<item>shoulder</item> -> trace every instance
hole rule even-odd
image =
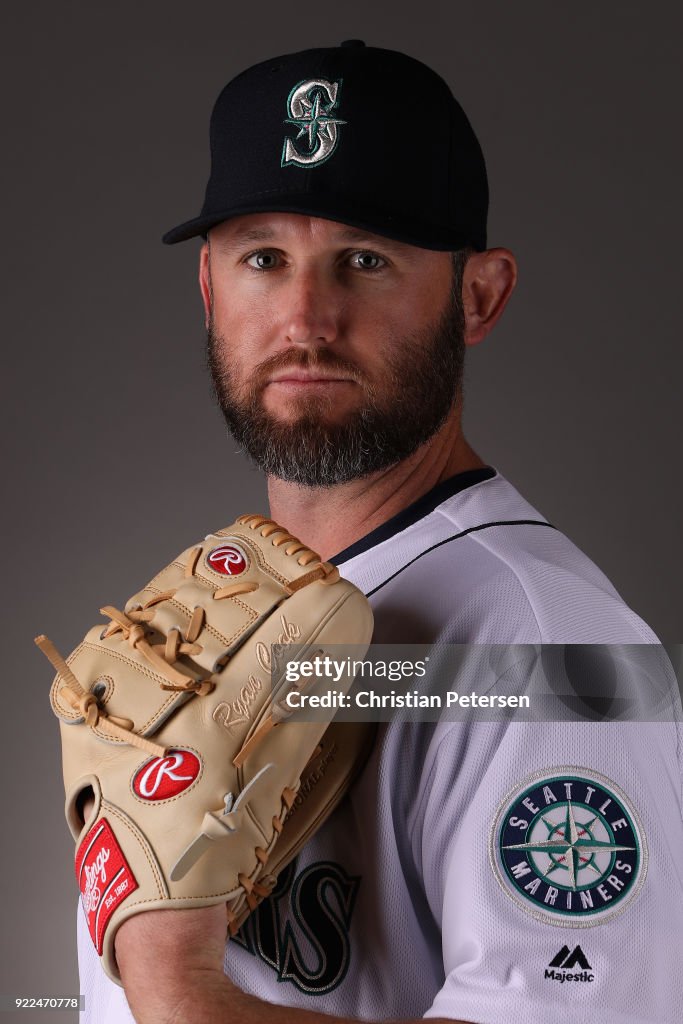
[[[587,956],[592,976],[599,986],[585,986],[585,1002],[607,1021],[668,1019],[666,1007],[681,994],[674,952],[683,922],[680,870],[674,852],[683,840],[677,731],[673,722],[555,723],[492,725],[477,723],[444,732],[418,806],[412,845],[418,851],[427,900],[442,931],[446,980],[430,1011],[436,1016],[478,1020],[499,1019],[500,974],[520,977],[519,1016],[553,1021],[556,996],[551,981],[564,981],[563,969],[572,971],[570,952]],[[629,976],[633,934],[657,936],[651,947],[661,969],[656,982],[641,978],[637,989],[626,995],[619,980]],[[592,925],[586,943],[569,942],[564,954],[563,928],[585,929]],[[465,941],[474,954],[464,962],[458,954]]]
[[[526,501],[504,477],[500,474],[453,494],[423,518],[343,564],[342,572],[370,596],[381,627],[386,619],[387,640],[392,639],[390,619],[400,620],[404,643],[409,641],[404,633],[419,608],[420,627],[415,641],[446,639],[451,642],[642,643],[658,642],[649,627],[627,606],[605,575],[575,544]]]

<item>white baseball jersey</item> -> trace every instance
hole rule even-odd
[[[371,758],[347,798],[279,880],[278,887],[226,947],[225,970],[241,988],[267,1001],[339,1016],[371,1020],[437,1017],[494,1024],[528,1020],[544,1024],[659,1024],[683,1020],[683,832],[680,722],[492,722],[476,715],[462,721],[414,722],[396,720],[382,725]],[[486,644],[654,644],[657,638],[623,602],[603,574],[493,470],[480,470],[450,479],[333,560],[371,598],[376,618],[375,642]],[[81,918],[78,951],[88,1022],[119,1024],[131,1020],[123,991],[105,978]]]

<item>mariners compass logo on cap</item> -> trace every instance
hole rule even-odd
[[[347,122],[334,117],[333,112],[338,105],[342,80],[331,82],[324,78],[303,80],[291,90],[287,102],[287,117],[285,123],[293,125],[299,129],[295,139],[285,138],[282,156],[282,166],[294,165],[302,167],[316,166],[327,160],[335,151],[339,138],[338,126]]]
[[[642,828],[635,810],[626,796],[615,784],[594,771],[573,767],[565,767],[533,775],[507,796],[500,807],[490,835],[490,859],[495,874],[504,892],[539,920],[552,924],[579,927],[599,924],[625,908],[641,887],[647,871],[647,849]]]

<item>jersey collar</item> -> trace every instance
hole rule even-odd
[[[337,565],[341,564],[399,533],[425,517],[447,499],[453,495],[479,483],[493,478],[496,474],[495,468],[487,467],[466,471],[439,483],[415,502],[369,533],[327,560]]]

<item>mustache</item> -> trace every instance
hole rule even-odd
[[[338,374],[342,377],[349,378],[357,384],[365,382],[365,378],[353,364],[335,353],[324,349],[305,349],[301,351],[285,351],[271,355],[256,366],[252,372],[249,387],[251,394],[255,396],[264,390],[272,376],[291,370],[300,370],[309,371],[322,370],[331,375]]]
[[[361,381],[363,377],[356,366],[342,359],[337,355],[326,349],[314,349],[295,352],[285,351],[275,354],[257,365],[253,372],[252,383],[258,387],[263,384],[275,373],[293,370],[313,371],[322,370],[348,377],[357,382]]]
[[[364,373],[353,363],[343,359],[336,353],[325,347],[320,348],[286,349],[265,359],[251,370],[248,388],[252,396],[256,396],[266,387],[269,380],[274,374],[292,370],[312,371],[323,370],[331,375],[336,373],[357,383],[364,383],[370,390],[374,391]],[[222,358],[221,347],[224,338],[216,331],[212,318],[208,326],[206,355],[207,365],[215,385],[217,380],[223,381],[227,384],[231,383],[232,376],[229,364]]]

